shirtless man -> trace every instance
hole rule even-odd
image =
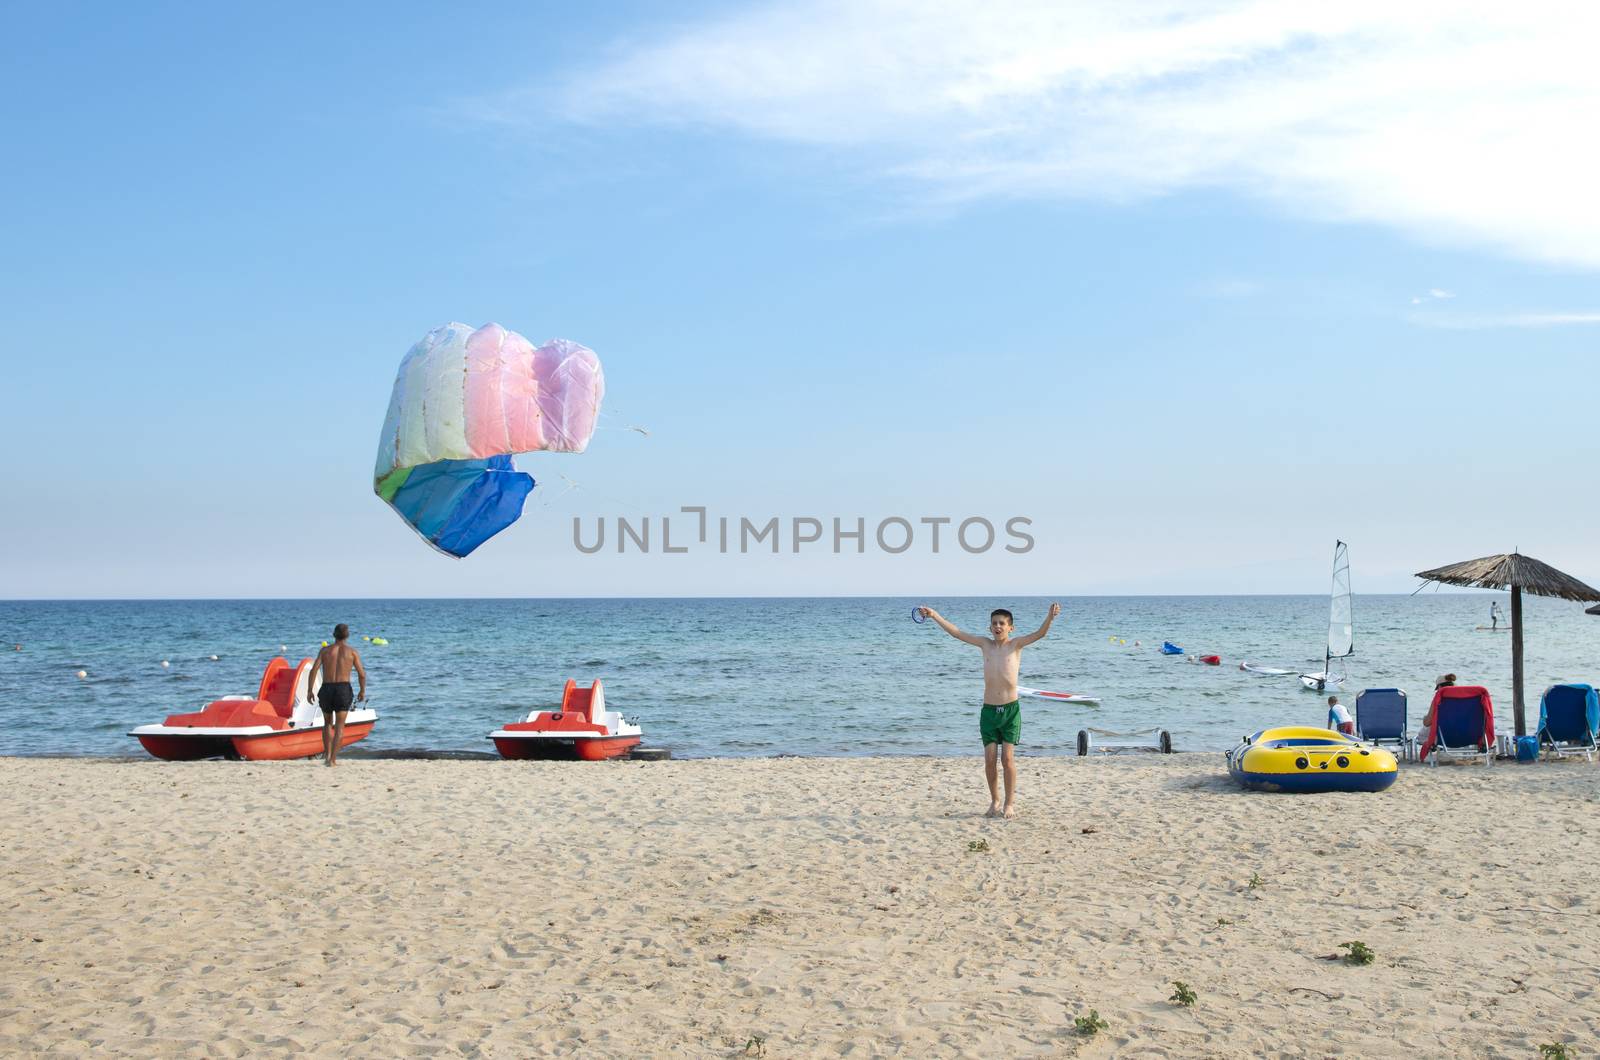
[[[350,676],[352,667],[359,676],[359,692],[354,697],[356,702],[364,702],[367,678],[358,652],[347,644],[349,629],[348,624],[340,623],[334,629],[334,643],[321,649],[308,675],[307,688],[314,687],[319,668],[325,677],[318,694],[318,703],[323,716],[323,740],[325,763],[329,768],[335,766],[347,714],[353,704]]]
[[[984,699],[980,714],[980,734],[984,744],[985,770],[991,801],[986,817],[1014,818],[1017,778],[1014,751],[1020,737],[1020,709],[1017,689],[1021,649],[1043,638],[1061,611],[1060,603],[1053,603],[1042,625],[1034,633],[1013,638],[1013,615],[1006,609],[992,611],[988,638],[967,634],[929,607],[921,607],[920,612],[958,640],[979,647],[983,654],[984,678]],[[1004,804],[1000,800],[997,772],[997,758],[1004,771]]]

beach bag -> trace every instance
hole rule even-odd
[[[1516,759],[1520,762],[1528,762],[1537,761],[1539,754],[1539,745],[1537,737],[1529,735],[1525,735],[1516,738]]]

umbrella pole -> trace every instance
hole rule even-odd
[[[1526,735],[1526,725],[1523,686],[1523,647],[1521,586],[1513,585],[1511,591],[1512,655],[1513,700],[1515,731],[1518,737]]]

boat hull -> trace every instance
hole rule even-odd
[[[595,736],[591,737],[576,736],[568,737],[495,735],[491,738],[503,758],[515,760],[570,760],[599,761],[623,756],[642,742],[642,735]]]
[[[134,734],[148,753],[165,760],[188,761],[215,758],[267,761],[293,760],[318,756],[323,753],[321,727],[306,728],[253,735],[213,734],[201,730],[186,734],[170,732]],[[376,722],[368,721],[345,726],[340,743],[341,749],[367,737]]]
[[[1389,751],[1365,745],[1340,733],[1309,727],[1283,727],[1261,731],[1245,739],[1225,756],[1230,776],[1243,787],[1253,790],[1290,793],[1375,792],[1386,790],[1398,777],[1398,762]]]

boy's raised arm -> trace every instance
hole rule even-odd
[[[930,618],[951,636],[963,642],[976,646],[984,645],[984,639],[964,632],[933,609],[924,605],[921,610],[926,617]]]
[[[1025,647],[1045,637],[1049,630],[1053,621],[1061,612],[1061,607],[1059,603],[1052,603],[1043,624],[1033,633],[1014,639],[1018,647]]]

